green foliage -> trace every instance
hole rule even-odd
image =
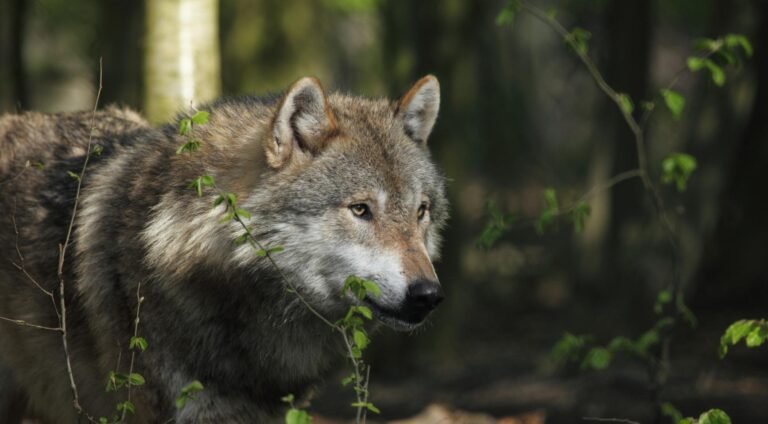
[[[142,337],[136,336],[132,337],[131,338],[129,344],[129,349],[135,349],[141,352],[144,352],[148,347],[148,343],[146,339]]]
[[[672,423],[673,424],[677,424],[684,419],[681,413],[672,403],[666,402],[660,405],[661,414],[664,416],[669,417]]]
[[[496,24],[500,26],[503,25],[512,25],[514,21],[522,6],[521,0],[509,0],[506,5],[502,10],[496,17]]]
[[[751,348],[761,346],[768,338],[768,322],[764,319],[759,320],[740,320],[730,325],[721,337],[719,349],[719,355],[721,358],[725,357],[728,351],[729,347],[737,345],[740,341],[744,340],[746,345]]]
[[[199,380],[194,380],[186,385],[182,388],[179,395],[175,401],[175,405],[177,409],[182,409],[186,405],[188,401],[194,399],[195,395],[203,390],[204,388],[203,384]]]
[[[578,53],[584,55],[588,54],[589,41],[592,35],[590,31],[579,27],[576,27],[566,36],[565,41]]]
[[[106,390],[108,392],[116,391],[122,388],[130,386],[140,386],[145,384],[145,380],[143,376],[137,373],[124,374],[111,371],[108,377],[108,380]]]
[[[103,152],[103,147],[99,145],[93,145],[91,149],[91,153],[89,153],[93,156],[100,156]]]
[[[687,59],[687,66],[693,73],[704,69],[708,70],[714,83],[718,86],[723,86],[726,81],[726,77],[725,72],[721,65],[723,63],[731,65],[740,65],[740,58],[741,53],[747,57],[751,57],[753,53],[753,48],[747,37],[739,34],[729,34],[721,38],[713,39],[704,38],[697,41],[696,46],[704,55],[700,57],[696,56],[692,56]]]
[[[210,114],[206,111],[197,111],[194,115],[189,118],[184,118],[179,121],[178,131],[181,136],[189,136],[192,130],[194,125],[202,125],[208,122]],[[189,138],[185,143],[176,150],[176,154],[189,153],[193,153],[199,150],[201,143],[199,140]]]
[[[682,114],[683,110],[685,106],[685,98],[679,93],[673,90],[669,89],[662,89],[660,91],[665,103],[667,107],[670,111],[675,119],[679,119]]]
[[[284,247],[282,246],[276,246],[271,248],[265,249],[260,249],[256,250],[255,254],[259,257],[263,257],[284,251]]]
[[[67,175],[74,180],[79,182],[81,180],[81,176],[78,174],[72,171],[67,171]]]
[[[543,194],[545,201],[545,207],[535,223],[535,228],[539,234],[543,234],[546,229],[556,226],[557,222],[556,219],[560,213],[556,190],[553,188],[548,188],[544,190]]]
[[[201,144],[199,140],[194,140],[194,139],[186,142],[182,145],[176,150],[176,154],[189,153],[193,153],[199,150]]]
[[[306,411],[294,408],[290,408],[286,413],[285,418],[285,424],[308,424],[312,422],[312,418]]]
[[[688,180],[697,167],[697,162],[694,156],[683,153],[673,153],[666,157],[662,162],[662,182],[666,184],[675,183],[678,191],[682,192],[686,189]]]
[[[581,366],[582,369],[587,369],[602,370],[608,367],[612,358],[612,351],[603,347],[594,347],[589,350],[582,361]]]
[[[202,125],[208,123],[210,114],[206,111],[198,111],[190,118],[192,123],[196,125]]]
[[[209,175],[203,175],[196,178],[189,184],[188,188],[193,190],[197,193],[198,197],[202,196],[204,186],[205,187],[212,187],[215,185],[214,178]]]
[[[118,411],[123,412],[131,413],[135,413],[135,405],[130,401],[127,400],[125,401],[117,404],[116,407]]]
[[[350,405],[357,408],[365,408],[374,413],[379,414],[380,410],[373,404],[369,402],[355,402]]]
[[[676,424],[731,424],[731,420],[729,416],[723,411],[719,409],[710,409],[700,415],[698,419],[695,419],[691,417],[680,419]]]
[[[515,216],[511,214],[503,214],[494,200],[489,200],[487,203],[487,209],[490,217],[477,241],[478,246],[485,249],[490,249],[505,233],[515,221]]]
[[[584,230],[586,218],[591,214],[591,208],[588,203],[582,202],[577,203],[577,205],[573,207],[568,216],[573,225],[575,233],[580,233]]]
[[[550,358],[557,364],[561,365],[570,362],[578,361],[582,356],[587,344],[591,342],[591,336],[585,335],[576,335],[566,332],[554,346],[550,354]]]

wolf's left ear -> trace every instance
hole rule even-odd
[[[336,120],[327,102],[326,96],[318,80],[310,77],[305,77],[292,84],[282,98],[273,121],[271,139],[267,140],[266,147],[267,164],[276,169],[282,167],[294,156],[300,154],[313,155],[321,151],[331,136],[337,129]]]
[[[396,112],[396,116],[400,117],[403,121],[406,134],[420,145],[426,145],[426,141],[433,128],[438,114],[440,102],[440,89],[438,79],[432,75],[427,75],[416,82],[410,90],[398,101]]]

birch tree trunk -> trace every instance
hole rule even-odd
[[[199,103],[213,99],[219,95],[221,86],[218,26],[218,0],[146,0],[147,32],[145,55],[145,113],[149,120],[156,123],[168,121],[179,111]]]

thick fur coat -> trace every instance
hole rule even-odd
[[[434,76],[422,78],[398,101],[325,93],[314,78],[299,79],[282,96],[229,98],[199,108],[211,112],[208,123],[194,126],[188,137],[178,134],[178,122],[154,129],[133,111],[111,108],[96,112],[50,115],[27,113],[0,117],[0,317],[58,328],[59,246],[65,240],[76,196],[77,179],[89,145],[101,153],[90,155],[63,272],[70,356],[82,406],[91,416],[112,416],[125,394],[105,392],[109,371],[127,372],[138,299],[142,298],[138,333],[149,342],[147,350],[137,355],[134,370],[146,377],[146,384],[131,391],[137,410],[132,422],[265,422],[279,415],[282,395],[305,393],[339,355],[338,337],[288,290],[286,278],[315,309],[334,321],[356,300],[341,294],[343,279],[352,274],[376,281],[383,293],[378,299],[365,299],[380,321],[398,330],[418,326],[442,298],[431,261],[439,254],[439,231],[448,216],[443,179],[430,157],[425,143],[437,117],[440,89]],[[77,423],[60,333],[0,320],[0,422],[12,422],[24,414],[52,423]],[[239,206],[253,214],[246,222],[258,241],[267,247],[282,246],[285,250],[272,256],[279,270],[247,245],[233,242],[244,231],[235,221],[222,222],[226,206],[212,206],[218,191],[208,187],[200,197],[189,183],[204,173],[213,177],[219,190],[235,193]],[[181,410],[173,405],[183,386],[198,379],[206,388]],[[178,147],[191,139],[200,140],[199,152],[177,154]],[[54,303],[43,291],[54,293]]]

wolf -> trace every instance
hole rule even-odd
[[[284,394],[305,395],[341,354],[339,338],[313,311],[333,322],[341,318],[351,305],[365,303],[381,323],[397,330],[410,330],[420,325],[444,297],[432,263],[439,255],[442,228],[448,217],[445,182],[426,145],[438,115],[440,96],[439,81],[431,74],[416,82],[399,100],[373,99],[338,93],[327,94],[316,78],[301,78],[280,95],[224,98],[198,108],[209,113],[208,122],[180,135],[178,125],[195,111],[182,114],[172,123],[154,128],[132,110],[110,107],[99,111],[50,115],[30,112],[0,117],[0,318],[0,410],[0,422],[11,423],[25,415],[47,423],[74,423],[84,418],[74,410],[70,376],[74,379],[81,408],[92,417],[114,417],[116,404],[125,399],[125,391],[105,392],[110,371],[140,373],[147,381],[130,392],[136,412],[128,415],[130,422],[225,423],[270,422],[280,416]],[[382,293],[359,300],[342,289],[350,274],[374,281]],[[205,388],[182,408],[173,406],[183,387],[197,379]],[[242,221],[221,219],[230,211],[226,203],[212,206],[222,191],[234,194]],[[265,249],[283,248],[264,258],[247,243],[236,243],[245,226]],[[192,191],[189,183],[204,174],[212,177],[218,190]],[[147,349],[130,359],[129,340],[135,333],[147,340]],[[61,295],[64,301],[69,355],[65,355],[60,328]],[[178,151],[190,139],[200,145],[196,152]],[[61,250],[71,228],[69,249]],[[49,329],[20,325],[9,318]]]

